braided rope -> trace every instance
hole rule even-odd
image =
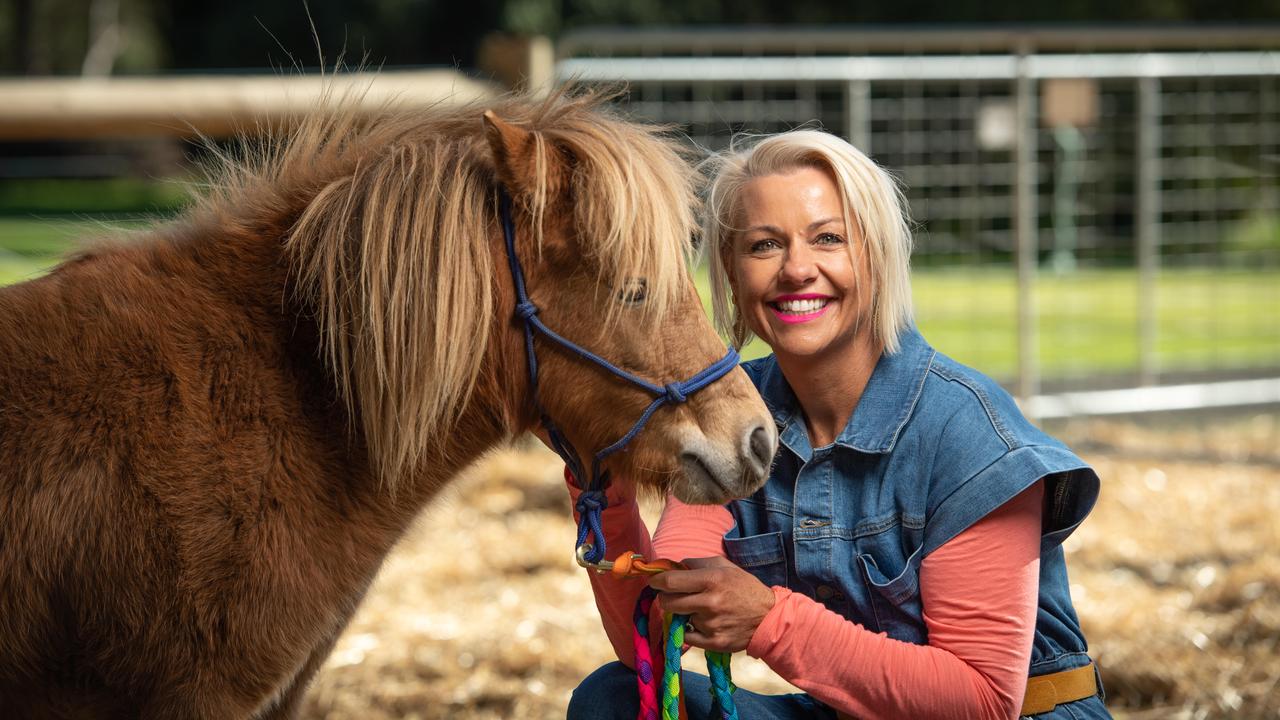
[[[662,696],[663,720],[678,720],[681,688],[681,659],[684,640],[684,631],[689,619],[687,615],[670,615],[664,650],[664,666]]]
[[[710,689],[715,703],[715,707],[719,712],[719,717],[715,720],[740,720],[737,711],[733,698],[733,694],[736,688],[731,679],[730,672],[730,654],[711,651],[705,651],[711,683]]]
[[[634,623],[633,642],[634,646],[640,706],[637,720],[658,720],[659,709],[657,701],[659,690],[653,669],[652,654],[649,643],[649,614],[657,591],[647,587],[642,591],[633,616]]]
[[[666,615],[668,626],[665,633],[663,674],[660,687],[654,676],[651,651],[649,645],[649,616],[657,591],[646,586],[639,597],[633,617],[634,623],[633,639],[636,661],[637,681],[640,703],[638,720],[658,720],[660,707],[661,720],[680,720],[681,666],[685,630],[689,622],[689,615]],[[732,694],[736,689],[731,679],[730,654],[705,650],[713,700],[713,719],[718,720],[740,720]]]

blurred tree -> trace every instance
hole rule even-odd
[[[120,0],[91,0],[89,9],[88,38],[89,45],[82,64],[81,74],[87,76],[103,76],[110,75],[119,55],[123,33],[120,15]]]
[[[26,75],[67,74],[109,74],[115,70],[134,71],[154,70],[162,66],[164,51],[155,34],[152,19],[156,0],[0,0],[0,45],[11,50],[0,55],[0,73]]]
[[[568,29],[591,25],[673,25],[803,24],[1098,23],[1152,21],[1175,23],[1280,21],[1280,0],[1063,0],[1031,2],[1024,0],[899,0],[889,3],[834,3],[829,0],[736,0],[732,4],[713,0],[295,0],[267,3],[256,0],[224,0],[214,3],[179,2],[175,0],[0,0],[0,74],[72,74],[84,72],[140,72],[167,69],[221,69],[300,65],[314,68],[320,64],[317,42],[329,64],[344,50],[349,64],[365,58],[373,65],[453,64],[472,67],[479,37],[494,30],[555,35]]]
[[[503,13],[503,28],[516,33],[553,35],[559,32],[564,11],[563,0],[508,0]]]
[[[650,24],[789,24],[875,23],[910,24],[972,23],[1041,23],[1045,22],[1104,23],[1138,21],[1186,22],[1197,21],[1232,22],[1280,19],[1280,0],[1133,0],[1124,4],[1108,0],[1063,0],[1031,2],[1024,0],[951,0],[943,4],[932,0],[900,0],[890,3],[834,3],[827,0],[792,0],[784,4],[771,0],[736,0],[733,4],[711,0],[563,0],[562,27],[600,24],[609,25]],[[511,0],[510,4],[553,3],[557,0]]]
[[[500,27],[505,0],[313,0],[267,4],[254,0],[225,0],[219,3],[172,3],[157,18],[165,36],[171,39],[172,65],[183,68],[256,67],[299,64],[313,68],[319,65],[318,45],[329,65],[344,51],[349,65],[366,57],[372,65],[454,64],[472,66],[477,43],[482,35]]]

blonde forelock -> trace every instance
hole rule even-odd
[[[607,98],[560,92],[540,101],[514,95],[490,103],[408,110],[389,105],[371,116],[360,112],[357,103],[340,101],[287,130],[278,128],[241,155],[220,156],[196,212],[225,221],[231,217],[250,230],[295,207],[283,245],[300,300],[316,320],[321,336],[321,351],[340,397],[362,432],[375,474],[392,487],[430,452],[444,452],[446,432],[473,395],[494,322],[494,282],[506,282],[505,259],[492,254],[498,181],[480,117],[485,109],[532,132],[536,140],[538,182],[528,207],[539,243],[556,192],[570,193],[584,263],[594,268],[603,292],[633,277],[647,280],[653,316],[665,314],[685,284],[686,254],[694,227],[695,197],[691,170],[676,148],[659,130],[625,122],[606,107]],[[550,187],[551,165],[564,150],[573,162],[570,188]]]

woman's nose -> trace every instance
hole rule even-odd
[[[790,284],[803,285],[814,279],[817,274],[816,266],[812,252],[807,243],[795,243],[786,253],[780,274],[782,280]]]

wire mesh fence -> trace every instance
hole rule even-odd
[[[636,116],[674,125],[702,149],[720,150],[745,133],[764,133],[817,125],[851,140],[902,179],[917,228],[913,262],[917,320],[938,348],[1012,385],[1025,400],[1042,392],[1200,382],[1280,376],[1280,73],[1280,56],[1263,51],[1076,54],[929,53],[916,55],[724,56],[725,38],[713,50],[699,55],[695,41],[684,58],[667,46],[660,57],[598,57],[609,48],[576,46],[597,56],[563,58],[556,69],[561,80],[628,85],[621,102]],[[1280,400],[1280,380],[1260,386],[1273,402]]]

